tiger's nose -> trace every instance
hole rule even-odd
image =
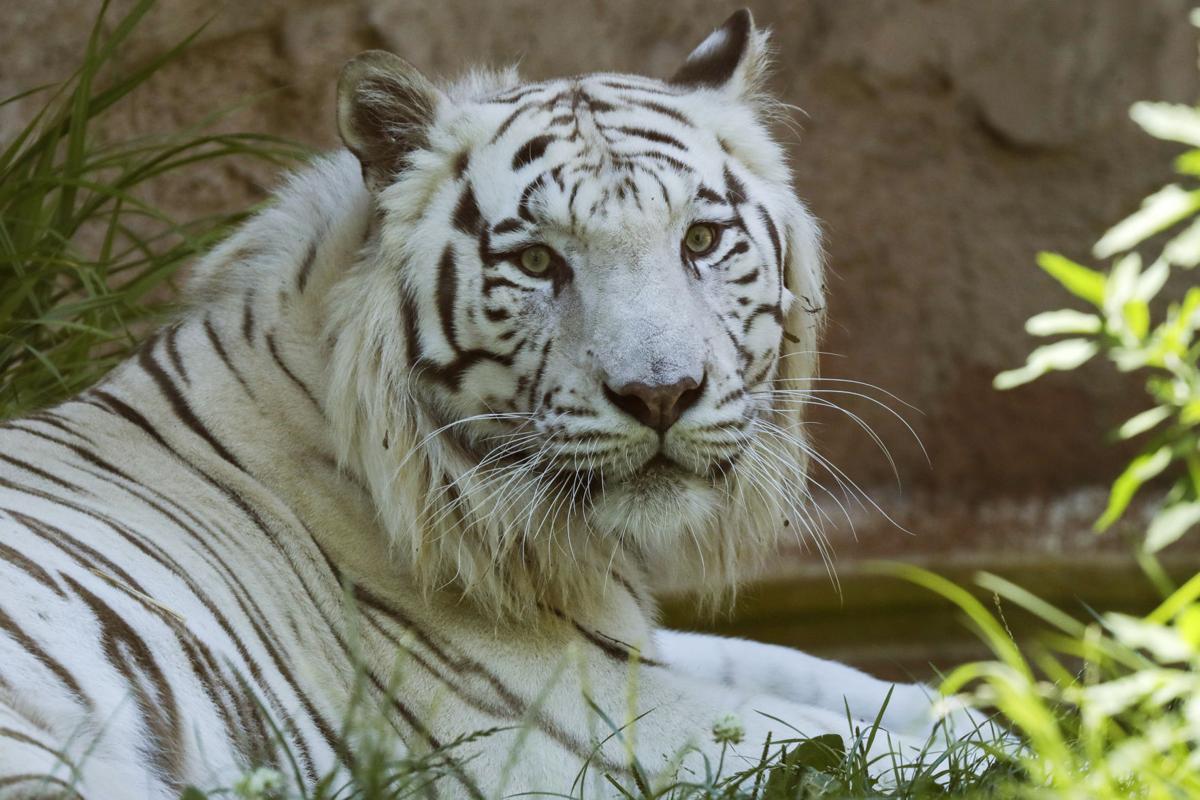
[[[670,384],[649,384],[638,382],[628,383],[615,388],[605,385],[604,391],[606,398],[618,408],[644,425],[664,433],[679,419],[681,415],[699,399],[704,389],[704,376],[698,381],[689,376]]]

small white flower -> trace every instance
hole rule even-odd
[[[264,767],[260,767],[244,775],[235,783],[233,788],[236,795],[245,800],[260,800],[266,793],[281,789],[283,785],[283,776],[276,770]]]
[[[738,744],[743,741],[745,733],[741,720],[737,715],[730,713],[717,719],[713,724],[712,733],[714,741],[719,744]]]

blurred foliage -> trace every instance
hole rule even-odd
[[[183,52],[200,31],[139,66],[122,70],[117,62],[154,0],[140,0],[110,22],[107,2],[101,6],[78,68],[62,85],[37,87],[0,102],[3,106],[40,94],[48,97],[38,112],[0,148],[0,419],[21,414],[63,399],[91,383],[127,355],[144,323],[159,315],[170,292],[163,290],[187,260],[208,248],[246,215],[238,212],[180,223],[141,196],[145,184],[195,166],[235,156],[288,164],[305,155],[301,149],[275,137],[244,133],[208,134],[216,116],[192,130],[106,143],[96,129],[101,117]]]
[[[1120,440],[1140,439],[1141,451],[1112,484],[1108,504],[1095,525],[1104,531],[1122,516],[1141,487],[1153,479],[1170,479],[1170,488],[1147,533],[1144,544],[1153,553],[1174,542],[1200,521],[1200,341],[1196,338],[1200,322],[1200,270],[1200,189],[1171,184],[1148,197],[1137,211],[1105,233],[1093,248],[1096,258],[1116,257],[1111,269],[1104,271],[1078,264],[1059,254],[1042,252],[1037,264],[1071,294],[1089,304],[1095,311],[1064,309],[1040,313],[1027,320],[1026,331],[1037,337],[1068,336],[1033,350],[1023,367],[999,374],[994,381],[998,389],[1011,389],[1055,370],[1072,370],[1100,355],[1121,372],[1140,372],[1146,374],[1147,408],[1119,426],[1115,434]],[[1182,178],[1195,185],[1200,177],[1200,109],[1163,103],[1138,103],[1131,109],[1131,117],[1151,135],[1195,147],[1176,158],[1175,165]],[[1168,230],[1171,234],[1149,267],[1135,249]],[[1180,297],[1162,296],[1173,275],[1192,279]]]
[[[1085,266],[1056,253],[1040,253],[1037,265],[1088,308],[1047,311],[1028,319],[1025,329],[1036,337],[1064,337],[1031,351],[1024,366],[996,376],[995,387],[1008,390],[1058,370],[1073,370],[1094,359],[1104,359],[1115,371],[1145,375],[1146,408],[1118,427],[1116,438],[1141,442],[1141,449],[1115,481],[1095,527],[1102,532],[1125,514],[1136,494],[1151,482],[1161,482],[1164,492],[1139,544],[1149,576],[1167,597],[1145,618],[1107,612],[1082,622],[1007,580],[986,573],[977,580],[981,588],[1035,616],[1042,624],[1042,636],[1023,650],[1014,643],[1002,621],[967,591],[930,573],[904,566],[892,570],[957,603],[993,650],[996,660],[961,666],[942,685],[947,693],[963,692],[977,705],[993,709],[1026,743],[1015,755],[1027,778],[1008,788],[1013,796],[1110,800],[1200,797],[1200,573],[1176,589],[1152,555],[1200,524],[1200,341],[1200,288],[1196,280],[1200,254],[1200,108],[1162,103],[1137,103],[1131,118],[1152,136],[1193,147],[1174,160],[1180,181],[1149,195],[1138,210],[1106,232],[1094,246],[1093,257],[1112,260],[1108,269]]]

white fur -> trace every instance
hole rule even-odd
[[[0,779],[35,770],[75,784],[85,797],[175,797],[182,783],[228,786],[249,763],[229,734],[228,717],[262,705],[313,774],[335,768],[338,757],[321,726],[337,731],[347,714],[382,724],[399,756],[487,728],[505,728],[458,751],[475,758],[441,785],[449,796],[466,796],[473,781],[489,796],[522,791],[568,791],[584,761],[594,754],[592,793],[614,793],[597,775],[606,769],[628,786],[633,756],[659,780],[720,750],[707,733],[724,714],[738,714],[746,730],[738,752],[755,759],[765,739],[834,732],[850,738],[875,715],[890,687],[845,667],[767,645],[657,630],[651,591],[665,570],[680,570],[719,594],[769,549],[784,519],[804,526],[802,408],[751,394],[733,404],[741,415],[796,433],[775,440],[752,426],[743,466],[717,483],[704,477],[703,425],[721,417],[708,395],[664,437],[665,452],[693,472],[643,470],[659,439],[602,402],[596,382],[678,377],[703,368],[711,380],[737,387],[737,356],[714,311],[730,301],[716,272],[689,278],[676,262],[698,176],[717,184],[727,157],[754,203],[778,222],[786,275],[754,284],[763,296],[782,298],[788,341],[768,315],[747,324],[739,345],[762,356],[770,380],[796,380],[813,375],[822,296],[817,224],[791,192],[786,164],[743,92],[758,79],[742,71],[737,90],[672,95],[696,127],[669,129],[688,141],[696,172],[660,175],[671,203],[658,202],[648,175],[639,173],[640,210],[612,197],[572,230],[545,228],[545,239],[573,259],[576,283],[557,296],[544,287],[510,303],[532,330],[558,325],[551,374],[597,414],[571,428],[622,436],[622,456],[603,465],[609,486],[580,509],[547,492],[535,476],[506,468],[481,473],[438,427],[487,410],[486,395],[508,391],[529,364],[473,366],[460,392],[436,391],[409,370],[402,291],[426,314],[437,307],[436,263],[447,242],[468,245],[447,223],[462,193],[453,165],[467,149],[479,207],[492,220],[513,202],[512,149],[546,122],[534,116],[490,142],[506,107],[488,106],[486,95],[516,86],[515,74],[476,75],[445,91],[425,149],[414,153],[403,176],[373,199],[352,156],[338,152],[291,179],[271,205],[198,265],[190,289],[195,301],[173,329],[95,389],[53,411],[0,429],[0,480],[0,542],[42,570],[0,558],[0,726],[21,734],[0,739]],[[934,721],[926,688],[901,686],[882,721],[896,737],[874,747],[917,746]],[[454,310],[459,347],[484,347],[495,332],[474,307],[482,274],[464,258]],[[767,269],[773,256],[766,222],[746,211],[748,251],[730,264]],[[430,364],[455,355],[443,327],[427,323],[416,334]],[[513,432],[495,419],[460,423],[476,441]],[[563,214],[568,198],[549,189],[536,199],[543,219]],[[619,94],[601,84],[630,76],[595,76],[581,82],[596,97]],[[529,436],[550,436],[553,421],[537,403],[525,413],[543,415]],[[107,623],[88,598],[99,598],[133,634]],[[575,200],[599,199],[603,175],[584,185]],[[758,65],[765,39],[755,32],[750,64]],[[82,698],[51,664],[64,664]],[[596,709],[626,732],[616,738]],[[454,480],[461,502],[446,494],[445,479]],[[631,111],[624,125],[650,124]]]

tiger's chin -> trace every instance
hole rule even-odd
[[[664,459],[654,459],[636,472],[618,481],[608,481],[603,491],[593,495],[589,504],[589,515],[592,528],[602,534],[631,539],[640,546],[652,550],[663,545],[672,545],[680,541],[680,537],[695,538],[713,526],[720,509],[722,494],[710,479],[690,472]]]

